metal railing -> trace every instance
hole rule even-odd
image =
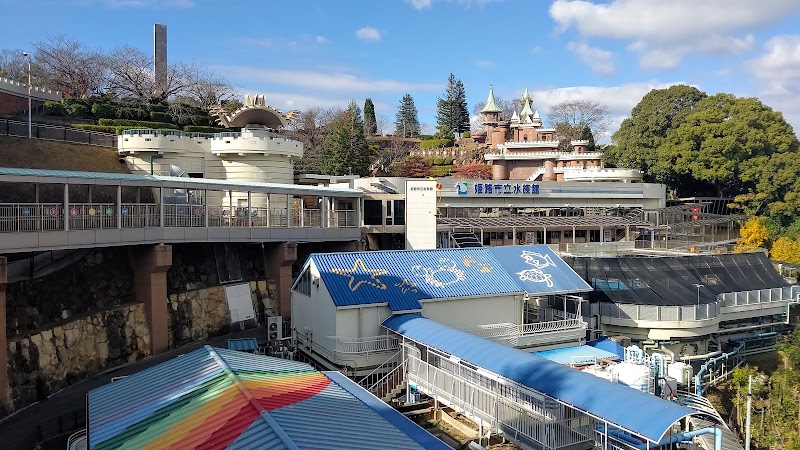
[[[163,227],[222,227],[285,228],[289,226],[299,228],[357,228],[356,211],[346,210],[329,212],[328,222],[323,223],[320,210],[293,210],[289,216],[286,208],[246,207],[207,207],[203,205],[181,204],[164,204],[163,208],[157,204],[134,204],[124,203],[119,206],[113,203],[80,203],[68,204],[66,214],[62,203],[16,203],[12,204],[0,204],[0,232],[27,232],[64,231],[66,218],[69,230],[85,230],[123,228],[138,228],[159,227],[163,223]]]
[[[36,123],[31,123],[31,130],[32,138],[44,140],[58,141],[81,144],[114,148],[117,148],[117,136],[114,134],[80,129],[69,127]],[[3,119],[0,122],[0,135],[20,137],[28,137],[28,123],[25,122]]]
[[[601,303],[601,316],[609,318],[625,319],[637,321],[698,321],[711,320],[720,316],[720,306],[717,302],[705,304],[680,306],[663,306],[647,305],[612,303]]]
[[[592,440],[595,421],[589,416],[551,397],[515,383],[499,383],[485,376],[476,369],[452,361],[446,356],[429,347],[427,361],[422,359],[418,349],[408,347],[406,365],[408,382],[430,397],[477,421],[517,442],[533,441],[542,449],[566,448]]]
[[[162,136],[210,139],[235,139],[242,138],[242,132],[226,132],[212,133],[188,132],[177,130],[148,129],[144,128],[135,128],[122,131],[122,136]],[[283,139],[293,141],[300,141],[297,138],[283,134],[260,131],[255,135],[245,136],[248,138]]]
[[[374,336],[358,338],[352,338],[332,336],[328,337],[335,341],[335,352],[342,354],[357,354],[361,355],[379,352],[394,351],[400,349],[400,338],[396,335],[383,335],[379,336]]]
[[[788,286],[788,287],[726,293],[718,295],[721,306],[726,307],[732,307],[743,306],[775,302],[797,302],[800,298],[800,286]]]
[[[520,325],[509,323],[485,324],[466,331],[484,338],[494,340],[502,343],[504,341],[513,346],[518,345],[520,340],[530,337],[537,337],[543,334],[552,335],[553,339],[558,340],[562,337],[553,333],[565,331],[582,331],[586,329],[586,324],[582,319],[575,318],[573,319],[559,320],[543,322],[531,323]]]

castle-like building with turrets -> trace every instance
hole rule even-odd
[[[472,136],[479,142],[486,144],[488,148],[484,157],[492,166],[493,180],[559,181],[610,181],[637,182],[642,180],[642,174],[638,170],[626,169],[607,169],[603,167],[602,152],[588,150],[589,140],[571,140],[572,151],[559,151],[559,141],[554,128],[547,128],[543,126],[539,112],[532,107],[533,102],[527,88],[520,102],[521,111],[515,111],[509,119],[502,118],[502,110],[495,99],[492,86],[490,86],[488,98],[481,112],[481,120],[484,130],[477,132]]]

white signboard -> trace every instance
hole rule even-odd
[[[437,189],[435,180],[407,180],[406,185],[406,234],[405,232],[406,242],[405,249],[410,250],[436,249],[436,207]]]
[[[245,284],[229,285],[225,286],[225,293],[231,316],[231,322],[242,322],[255,319],[255,314],[253,306],[249,284]]]

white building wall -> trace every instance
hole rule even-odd
[[[406,192],[406,201],[405,206],[406,216],[405,249],[410,250],[436,249],[436,180],[409,180],[405,182]]]
[[[422,315],[430,319],[455,328],[469,330],[485,324],[505,323],[522,324],[522,298],[518,295],[500,296],[422,301],[423,310]]]

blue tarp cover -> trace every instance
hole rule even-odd
[[[559,400],[654,442],[660,441],[672,424],[684,417],[693,414],[693,410],[619,384],[614,383],[511,347],[506,346],[441,324],[416,314],[393,315],[384,321],[383,326],[409,339],[440,350]]]
[[[533,295],[588,291],[593,289],[584,281],[546,245],[532,245],[497,248],[475,248],[410,251],[383,251],[312,254],[308,260],[316,265],[335,305],[340,307],[378,303],[387,303],[394,312],[411,312],[421,310],[420,300],[441,298],[483,296],[527,292]]]

